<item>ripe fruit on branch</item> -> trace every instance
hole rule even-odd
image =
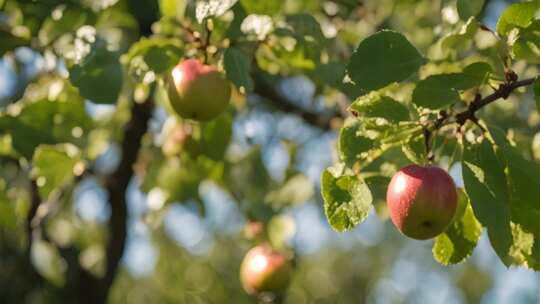
[[[267,245],[260,245],[251,249],[246,255],[241,265],[240,274],[241,281],[244,288],[249,294],[256,294],[266,292],[271,292],[276,293],[284,291],[290,283],[292,272],[292,266],[290,260],[285,254],[274,249]]]
[[[451,177],[443,169],[433,166],[428,166],[424,167],[416,165],[410,165],[398,171],[392,178],[387,191],[387,202],[391,218],[396,227],[405,235],[412,238],[422,240],[433,238],[443,232],[452,221],[457,208],[457,191],[454,183]]]
[[[229,103],[231,95],[231,88],[229,82],[222,73],[217,70],[215,66],[205,65],[194,59],[187,59],[176,65],[167,77],[166,81],[167,91],[172,109],[184,118],[202,121],[207,121],[216,117],[220,114],[225,111]]]

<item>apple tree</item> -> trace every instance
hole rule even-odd
[[[163,231],[166,211],[176,205],[190,206],[203,218],[209,214],[205,200],[208,184],[222,192],[238,209],[245,224],[243,236],[225,244],[242,252],[226,255],[238,266],[233,278],[217,271],[212,277],[221,278],[220,292],[204,292],[209,303],[249,303],[254,297],[263,302],[286,303],[286,292],[299,262],[290,240],[292,221],[287,212],[306,202],[317,202],[336,234],[353,229],[371,215],[394,223],[403,234],[418,239],[433,238],[433,258],[442,265],[460,264],[472,254],[483,231],[503,264],[540,270],[540,181],[540,0],[509,3],[490,25],[489,0],[384,0],[372,1],[338,0],[321,1],[199,0],[0,0],[0,57],[11,72],[0,100],[0,265],[0,286],[0,298],[10,302],[95,303],[116,302],[125,280],[117,284],[131,228],[130,198],[135,191],[146,198],[147,210],[140,218],[157,242],[167,247]],[[87,221],[77,210],[78,193],[88,181],[98,186],[108,209],[102,222]],[[303,166],[312,155],[308,141],[326,137],[334,138],[332,165],[324,162],[314,178]],[[278,175],[267,164],[269,147],[278,145],[287,161]],[[196,264],[172,250],[164,250],[168,263]],[[176,302],[158,283],[152,285],[162,298],[149,297],[149,301]],[[342,294],[358,292],[355,286],[343,287]],[[160,271],[175,279],[166,263]]]
[[[534,241],[540,237],[535,213],[540,182],[540,165],[531,147],[538,125],[538,112],[524,114],[524,125],[506,124],[503,117],[519,115],[519,108],[534,106],[532,101],[536,99],[536,111],[540,110],[538,67],[537,15],[540,4],[534,1],[512,4],[506,8],[493,29],[479,22],[476,16],[481,12],[483,1],[456,1],[459,19],[454,30],[443,31],[423,53],[406,36],[406,34],[388,30],[379,31],[361,41],[349,59],[346,70],[351,82],[362,90],[363,94],[351,103],[349,108],[355,118],[347,119],[340,131],[338,142],[339,163],[323,172],[322,190],[326,215],[330,224],[338,231],[349,230],[365,219],[373,205],[385,199],[384,190],[396,168],[406,163],[425,165],[438,164],[448,169],[459,163],[464,186],[460,193],[458,212],[446,211],[454,219],[444,232],[436,237],[433,247],[434,259],[445,265],[461,262],[473,251],[484,227],[495,251],[505,265],[520,265],[537,270],[538,247]],[[393,219],[401,217],[409,221],[419,221],[429,213],[438,213],[437,205],[449,197],[445,185],[429,184],[436,174],[431,174],[422,181],[429,189],[423,192],[415,207],[404,210],[395,210],[403,207],[391,191],[398,187],[415,188],[415,182],[406,182],[402,185],[391,184],[387,198]],[[423,173],[410,173],[408,178],[421,181]],[[406,160],[398,161],[397,153],[406,156]],[[411,231],[411,235],[422,235],[421,231]],[[402,228],[402,218],[398,227]]]

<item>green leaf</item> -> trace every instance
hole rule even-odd
[[[223,171],[223,164],[214,161],[205,157],[191,158],[185,154],[181,158],[157,158],[152,161],[150,167],[145,175],[141,189],[146,192],[151,193],[159,193],[156,196],[168,203],[175,202],[185,202],[194,201],[200,203],[201,199],[199,191],[200,183],[206,180],[211,180],[215,181],[221,178]],[[204,213],[203,206],[199,205],[201,213]],[[154,155],[162,155],[159,153],[154,153]]]
[[[310,179],[306,176],[302,174],[296,174],[288,179],[282,186],[275,190],[268,193],[266,201],[272,204],[272,206],[280,208],[293,206],[294,205],[303,203],[307,201],[313,197],[314,192],[313,188],[313,184]]]
[[[319,43],[323,42],[325,38],[322,32],[321,27],[319,23],[312,15],[302,13],[298,14],[290,15],[286,16],[286,20],[294,32],[296,37],[302,40],[315,41]]]
[[[38,34],[38,38],[42,46],[48,45],[52,43],[57,39],[64,34],[76,31],[77,29],[85,24],[87,17],[85,11],[77,8],[69,7],[55,9],[55,16],[59,15],[60,18],[48,17],[43,23]]]
[[[540,19],[537,19],[532,22],[527,28],[521,30],[520,33],[519,40],[521,40],[527,43],[531,43],[537,47],[538,48],[540,48]]]
[[[20,46],[22,46],[26,45],[30,43],[30,41],[22,37],[17,36],[8,31],[4,29],[0,28],[0,57],[4,55],[6,52],[11,51]]]
[[[119,60],[119,54],[107,50],[105,45],[99,41],[93,44],[90,53],[79,62],[69,68],[70,79],[74,86],[78,87],[80,93],[83,97],[96,103],[113,104],[117,102],[117,98],[121,90],[123,77],[122,70]]]
[[[79,99],[75,98],[65,101],[60,101],[42,100],[24,105],[19,115],[11,118],[12,122],[9,127],[9,131],[13,141],[13,147],[27,159],[31,158],[36,147],[41,144],[55,144],[68,142],[78,145],[83,145],[85,138],[79,133],[86,134],[93,123],[85,111],[84,102]]]
[[[514,55],[516,59],[525,60],[532,64],[540,64],[540,20],[534,20],[527,28],[521,29],[517,40],[513,43],[512,50]]]
[[[425,143],[425,137],[422,135],[416,135],[411,137],[405,141],[401,147],[403,152],[408,159],[412,162],[416,164],[425,164],[427,161],[427,153]]]
[[[38,273],[48,280],[48,282],[52,283],[56,286],[59,287],[63,285],[65,281],[65,271],[66,266],[65,262],[60,255],[57,248],[52,244],[42,240],[37,239],[32,245],[31,250],[31,257],[32,263]]]
[[[454,32],[450,33],[443,37],[440,41],[442,51],[446,53],[460,49],[462,49],[471,44],[474,39],[473,39],[479,28],[477,20],[471,17],[463,26]]]
[[[17,230],[17,218],[16,201],[15,201],[7,196],[6,182],[2,178],[0,181],[0,227],[6,229],[13,231]]]
[[[270,242],[273,247],[278,249],[282,249],[286,248],[287,242],[294,236],[295,232],[295,228],[294,219],[291,218],[291,216],[281,214],[279,215],[273,216],[267,224],[268,238]]]
[[[439,109],[458,102],[461,100],[459,92],[465,90],[481,85],[486,82],[491,69],[489,64],[482,62],[477,62],[465,67],[462,73],[442,74],[430,76],[418,83],[413,93],[413,102],[419,106],[431,109]]]
[[[459,90],[465,90],[477,86],[481,85],[486,83],[490,74],[493,71],[489,63],[483,62],[475,62],[465,67],[461,75],[457,81],[454,85],[455,88]]]
[[[296,69],[313,70],[320,64],[322,47],[321,49],[320,41],[307,40],[300,36],[290,29],[286,28],[276,28],[273,33],[280,42],[272,46],[272,48],[267,50],[266,56],[259,56],[257,59],[259,65],[265,70],[269,70],[278,65],[282,72]],[[297,43],[293,43],[293,38]]]
[[[458,210],[452,223],[443,234],[436,237],[433,249],[433,254],[435,259],[442,265],[448,265],[460,263],[470,256],[476,246],[481,234],[482,226],[475,217],[468,198],[464,192],[460,189],[459,194]]]
[[[471,17],[478,15],[481,11],[484,5],[485,0],[458,0],[457,3],[457,10],[459,15],[461,19],[465,21],[469,19]]]
[[[145,75],[150,71],[157,74],[161,74],[167,71],[179,61],[183,54],[183,50],[181,44],[175,39],[168,39],[156,37],[150,38],[143,38],[134,44],[132,46],[127,54],[122,57],[121,61],[129,67],[131,74],[143,80]]]
[[[353,54],[348,65],[347,70],[349,76],[356,84],[365,90],[375,90],[383,87],[395,82],[399,82],[405,80],[413,74],[417,72],[420,66],[424,64],[425,60],[415,47],[401,34],[391,31],[386,30],[377,33],[363,40]]]
[[[537,77],[534,83],[533,87],[536,103],[537,110],[540,114],[540,77]]]
[[[206,19],[210,17],[215,17],[220,16],[232,7],[239,0],[198,0],[196,3],[196,7],[195,11],[197,22],[202,23]]]
[[[540,191],[540,164],[525,159],[515,147],[511,146],[506,137],[504,132],[494,127],[490,127],[489,132],[500,151],[500,156],[506,163],[506,171],[510,193],[510,201],[511,213],[513,225],[512,230],[514,238],[514,242],[511,253],[516,263],[521,264],[534,269],[540,269],[540,243],[536,241],[540,240],[540,208],[537,203]]]
[[[455,78],[459,77],[458,74],[442,74],[440,75],[433,75],[419,82],[414,90],[412,99],[415,104],[422,107],[432,109],[438,109],[458,102],[461,100],[458,91],[453,88],[451,84]]]
[[[531,64],[540,64],[540,49],[536,46],[531,43],[532,42],[527,42],[520,38],[518,38],[514,43],[512,47],[512,51],[516,59],[520,60],[524,60]]]
[[[185,0],[160,0],[159,2],[161,15],[163,16],[182,19],[184,15],[185,9],[187,4]]]
[[[389,97],[380,94],[376,92],[369,93],[371,94],[360,97],[351,105],[351,109],[357,112],[358,115],[362,117],[379,118],[383,118],[392,123],[397,123],[410,120],[409,111],[405,105]]]
[[[200,155],[204,155],[211,159],[218,161],[223,159],[232,137],[233,130],[232,132],[233,117],[228,113],[226,113],[209,122],[201,123],[200,137],[192,141],[188,141],[186,144],[186,150],[192,157],[196,157]]]
[[[126,53],[133,44],[140,38],[139,31],[139,24],[136,18],[131,13],[131,11],[127,11],[118,6],[100,12],[95,23],[96,35],[106,41],[109,48],[112,49],[117,50],[121,53]]]
[[[389,214],[387,206],[386,197],[388,186],[391,180],[391,177],[385,176],[378,174],[373,175],[365,177],[365,181],[371,192],[374,202],[373,202],[376,213],[380,219],[385,220],[389,220]]]
[[[339,90],[349,97],[350,99],[354,99],[364,94],[363,90],[357,86],[356,86],[351,83],[345,83],[344,80],[346,73],[346,63],[339,61],[329,61],[331,62],[318,64],[313,72],[309,76],[317,81],[322,85],[327,86],[325,85],[331,86]]]
[[[506,265],[510,265],[511,261],[508,256],[512,243],[512,235],[510,223],[510,213],[507,188],[507,182],[503,167],[500,163],[490,143],[486,139],[480,144],[465,144],[462,167],[463,177],[466,191],[470,199],[473,210],[475,215],[482,225],[486,227],[490,241],[497,254]]]
[[[264,200],[272,181],[263,162],[260,148],[256,147],[247,154],[234,159],[226,171],[227,184],[234,197],[238,198],[244,202],[248,202],[252,204],[261,204]]]
[[[246,93],[252,92],[254,88],[254,84],[250,74],[251,70],[251,62],[250,58],[241,51],[235,48],[227,48],[224,54],[224,67],[226,72],[227,78],[231,80],[238,88],[244,88]]]
[[[343,160],[347,167],[352,167],[358,160],[362,159],[362,153],[366,152],[374,147],[374,141],[371,139],[361,135],[362,131],[360,121],[355,121],[348,124],[341,129],[339,136],[339,140],[338,145],[340,158]]]
[[[372,207],[372,196],[370,191],[365,182],[352,175],[343,174],[343,168],[335,168],[327,168],[322,175],[322,194],[324,201],[324,208],[326,216],[330,224],[336,231],[341,232],[352,229],[366,218]]]
[[[540,206],[537,201],[540,197],[540,166],[537,162],[526,160],[515,147],[512,147],[506,138],[503,131],[495,128],[490,128],[490,132],[495,142],[502,152],[506,161],[507,171],[509,180],[511,203],[512,206],[519,206],[525,209],[535,210],[540,212]]]
[[[506,9],[502,14],[497,24],[497,32],[501,35],[505,36],[514,28],[524,28],[528,26],[533,19],[540,5],[540,3],[536,1],[530,1],[532,2],[517,3],[510,5]]]
[[[250,0],[240,0],[240,2],[248,14],[273,15],[279,12],[283,6],[284,2],[283,0],[270,1]]]
[[[33,176],[36,180],[39,187],[39,192],[42,199],[47,200],[51,192],[56,189],[59,189],[73,180],[75,169],[80,170],[83,165],[80,161],[80,151],[75,145],[68,144],[54,146],[46,145],[39,146],[36,150],[33,157],[33,168],[32,172]],[[76,164],[80,168],[75,168]]]

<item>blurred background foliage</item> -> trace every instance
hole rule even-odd
[[[74,0],[66,1],[0,0],[0,106],[0,298],[2,303],[75,303],[83,290],[81,269],[98,278],[106,273],[107,240],[112,211],[106,181],[121,161],[124,125],[133,118],[132,107],[151,98],[155,104],[127,192],[127,240],[120,267],[109,296],[109,303],[256,303],[242,289],[237,275],[243,254],[257,241],[246,234],[245,223],[256,221],[265,223],[265,236],[273,245],[291,248],[296,252],[294,281],[285,296],[284,303],[540,303],[540,275],[522,268],[507,269],[495,255],[484,235],[470,260],[456,266],[444,267],[432,260],[431,243],[404,239],[389,223],[383,202],[387,177],[409,161],[399,148],[391,149],[369,167],[384,173],[369,179],[377,214],[350,232],[339,234],[331,230],[323,214],[320,193],[320,173],[336,159],[335,144],[343,110],[363,90],[342,81],[349,56],[361,40],[379,30],[389,28],[403,33],[423,54],[440,59],[439,64],[425,66],[421,73],[452,71],[451,59],[461,60],[469,54],[452,51],[457,44],[475,44],[478,49],[491,42],[480,33],[471,38],[461,32],[447,49],[435,49],[434,45],[444,34],[459,32],[464,23],[457,16],[456,1],[436,0],[321,1],[315,0],[268,1],[250,0],[222,1],[219,6],[187,0]],[[236,88],[229,111],[211,123],[195,124],[170,115],[161,76],[184,56],[203,58],[223,68]],[[503,128],[529,128],[529,135],[515,138],[517,144],[540,161],[540,118],[530,97],[518,102],[496,103],[484,115]],[[509,1],[485,1],[481,20],[491,30]],[[536,73],[518,62],[514,68],[521,76]],[[457,163],[450,172],[460,185],[460,170]],[[28,213],[36,213],[29,224]],[[407,88],[397,94],[410,94]]]

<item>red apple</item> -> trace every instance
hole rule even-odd
[[[443,232],[452,221],[457,208],[457,192],[456,187],[452,179],[447,172],[442,169],[435,166],[428,166],[424,167],[416,165],[410,165],[403,168],[393,176],[387,190],[387,202],[391,218],[396,227],[405,235],[414,239],[424,240],[432,238]]]
[[[246,255],[241,265],[240,274],[241,281],[244,288],[249,294],[256,294],[264,292],[271,292],[275,293],[284,291],[290,283],[292,272],[292,266],[290,260],[285,254],[278,251],[267,245],[260,245],[251,249]]]
[[[187,59],[176,65],[168,76],[166,82],[167,90],[171,107],[177,114],[184,118],[202,121],[207,121],[216,117],[220,114],[225,111],[229,103],[231,95],[231,88],[229,82],[222,73],[218,71],[215,66],[205,65],[194,59]]]

